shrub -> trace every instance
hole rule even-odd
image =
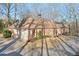
[[[42,31],[39,31],[36,36],[36,37],[33,38],[37,40],[50,37],[52,36],[45,35],[44,36]]]
[[[12,33],[12,32],[7,29],[4,29],[3,32],[3,37],[6,38],[7,38],[11,37]]]

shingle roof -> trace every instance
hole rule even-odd
[[[36,28],[34,27],[39,28],[44,28],[48,29],[59,28],[63,27],[62,24],[57,24],[52,20],[50,20],[38,17],[39,18],[32,19],[34,18],[28,18],[27,20],[22,26],[23,30],[24,28],[28,29],[30,24],[31,24],[30,28],[31,29]],[[33,22],[32,21],[33,19]],[[43,25],[43,26],[42,27],[42,25]],[[37,26],[38,27],[36,27],[36,26]],[[31,22],[32,22],[32,23],[31,23]]]
[[[22,24],[21,28],[24,29],[29,29],[27,28],[32,29],[36,28],[39,29],[39,28],[42,29],[40,28],[50,29],[59,28],[63,28],[64,27],[63,24],[54,22],[53,20],[50,20],[38,17],[34,19],[31,17],[29,17],[24,24]],[[14,25],[12,25],[8,28],[15,28]],[[43,25],[43,26],[42,27],[42,25]],[[29,26],[30,26],[30,27],[29,28]]]

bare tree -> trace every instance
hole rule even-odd
[[[14,19],[16,22],[16,11],[17,13],[16,2],[14,5],[15,12],[14,13]]]
[[[2,3],[1,5],[0,3],[1,9],[0,7],[1,12],[0,12],[2,15],[3,16],[7,17],[6,22],[7,20],[7,27],[9,23],[11,18],[11,15],[13,11],[13,5],[9,3]]]
[[[69,6],[68,11],[69,17],[71,20],[71,25],[69,26],[73,26],[71,28],[72,31],[69,32],[72,32],[73,34],[73,31],[75,35],[78,35],[78,27],[77,14],[77,7],[76,9],[75,5],[71,4],[69,5],[67,6]],[[73,30],[74,28],[74,32]]]

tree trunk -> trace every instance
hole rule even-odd
[[[69,36],[71,34],[70,27],[70,23],[69,26]]]

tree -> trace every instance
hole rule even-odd
[[[2,19],[0,19],[0,32],[2,32],[4,27],[4,24]]]
[[[0,7],[1,12],[0,10],[1,15],[7,18],[6,20],[7,22],[7,27],[9,23],[11,18],[11,14],[13,13],[13,4],[7,3],[3,3],[1,4],[0,5],[1,9]]]
[[[78,22],[77,17],[78,13],[77,15],[77,10],[78,10],[75,5],[71,4],[67,5],[69,6],[68,11],[70,20],[71,19],[72,19],[71,23],[70,27],[71,25],[71,28],[72,32],[71,30],[72,34],[74,32],[75,36],[76,35],[78,35]],[[74,28],[74,31],[73,30]]]
[[[16,22],[16,11],[17,13],[16,3],[14,3],[14,11],[15,9],[14,14],[14,19]]]

